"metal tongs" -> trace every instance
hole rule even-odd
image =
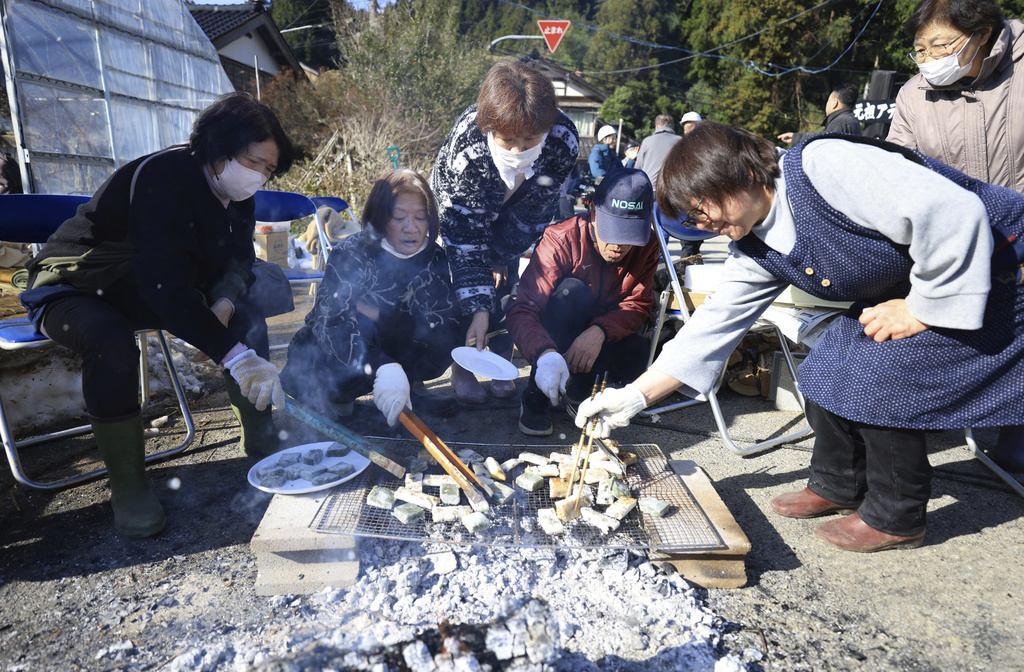
[[[471,469],[457,457],[453,451],[431,431],[424,422],[410,410],[406,409],[399,415],[399,420],[421,443],[431,455],[465,492],[470,504],[475,511],[485,511],[490,508],[486,498],[477,490],[477,486],[489,496],[493,496],[493,492],[490,487],[483,483]]]

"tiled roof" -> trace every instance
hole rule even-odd
[[[258,14],[253,5],[248,3],[236,5],[204,5],[186,4],[188,9],[198,24],[211,41],[227,33],[248,21]]]

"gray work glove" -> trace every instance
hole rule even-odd
[[[224,362],[224,366],[228,369],[230,374],[238,383],[242,394],[261,411],[266,409],[270,403],[279,408],[283,408],[285,404],[285,394],[281,385],[276,366],[270,362],[261,358],[251,349],[247,349],[238,355]]]
[[[374,403],[386,418],[389,426],[395,425],[401,412],[408,406],[411,410],[410,395],[410,383],[401,365],[397,363],[389,363],[377,368],[373,388]]]
[[[550,399],[553,406],[557,405],[561,394],[565,393],[567,382],[569,378],[569,372],[564,358],[558,353],[553,351],[544,354],[538,359],[535,372],[535,381],[539,389]]]
[[[578,428],[585,428],[591,420],[595,421],[590,433],[597,438],[607,438],[613,429],[627,426],[631,418],[644,409],[647,403],[643,393],[634,384],[629,384],[622,388],[609,388],[597,394],[594,398],[586,400],[580,404],[575,421]]]

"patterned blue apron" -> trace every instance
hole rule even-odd
[[[922,429],[948,429],[1019,424],[1024,418],[1024,269],[1021,265],[1024,228],[1024,194],[979,181],[914,151],[871,138],[840,137],[900,153],[908,159],[929,168],[979,196],[987,209],[995,240],[992,281],[981,330],[933,328],[910,338],[879,343],[866,336],[857,318],[865,307],[895,298],[905,298],[910,291],[909,274],[913,263],[908,248],[858,225],[826,203],[814,189],[802,167],[802,149],[809,142],[829,136],[821,134],[785,153],[781,163],[797,228],[797,242],[788,256],[772,250],[754,235],[739,240],[738,248],[774,275],[819,298],[855,302],[807,357],[799,369],[800,391],[827,410],[851,420],[883,426]]]

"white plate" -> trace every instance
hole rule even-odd
[[[481,351],[469,346],[456,347],[451,353],[454,360],[465,369],[477,375],[496,380],[512,380],[518,378],[519,370],[511,362],[488,350]]]
[[[303,479],[297,479],[286,482],[281,486],[275,488],[262,486],[256,472],[261,468],[271,466],[277,463],[281,456],[287,453],[303,453],[312,449],[320,449],[325,452],[335,442],[321,442],[292,447],[269,456],[261,460],[248,471],[248,480],[251,485],[263,491],[274,494],[303,494],[330,488],[347,481],[359,475],[370,463],[369,459],[352,449],[344,457],[326,457],[315,467],[331,467],[343,462],[351,464],[356,470],[353,474],[328,483],[314,486],[310,482]]]

